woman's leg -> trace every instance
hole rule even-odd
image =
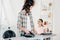
[[[46,38],[46,40],[50,40],[50,38]]]

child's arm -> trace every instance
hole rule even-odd
[[[34,28],[34,33],[37,34],[38,34],[36,30],[36,28]]]

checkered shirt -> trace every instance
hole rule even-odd
[[[18,20],[17,25],[18,27],[23,26],[21,27],[27,28],[27,14],[26,16],[25,11],[21,10],[23,11],[19,12],[18,16]],[[34,25],[31,12],[27,13],[30,19],[30,23],[32,30],[34,26]]]

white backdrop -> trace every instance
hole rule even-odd
[[[11,26],[15,25],[16,27],[17,22],[17,18],[18,14],[21,10],[23,6],[24,2],[24,0],[17,0],[19,1],[15,0],[2,0],[2,4],[3,8],[1,9],[3,9],[2,16],[2,20],[1,24],[6,25],[10,25]],[[36,27],[37,25],[37,20],[40,16],[40,2],[42,1],[38,0],[39,1],[35,0],[35,5],[32,10],[33,19]]]
[[[22,8],[24,3],[24,0],[1,0],[1,4],[3,4],[1,5],[2,9],[0,14],[0,25],[2,25],[2,26],[0,26],[1,27],[1,31],[0,31],[1,32],[0,35],[1,35],[1,37],[0,38],[2,39],[2,36],[4,31],[9,30],[7,29],[9,27],[11,28],[11,30],[14,30],[16,32],[17,36],[19,36],[19,33],[17,33],[18,32],[16,28],[17,27],[18,14],[21,11]],[[31,11],[32,11],[32,16],[33,16],[34,24],[35,24],[35,26],[37,26],[37,21],[40,16],[40,2],[42,2],[39,0],[37,1],[37,0],[35,0],[35,5]],[[3,26],[3,27],[2,26]],[[4,30],[3,30],[4,29]],[[6,29],[6,30],[5,30]]]
[[[0,0],[0,2],[2,2],[3,5],[2,5],[3,7],[2,7],[2,10],[3,10],[2,15],[0,11],[0,19],[2,19],[2,21],[0,21],[0,24],[3,24],[3,25],[13,26],[14,25],[14,26],[18,26],[16,25],[17,24],[17,16],[18,16],[19,11],[21,11],[23,5],[24,0],[18,0],[18,1],[17,0]],[[58,34],[56,38],[54,38],[54,40],[60,40],[60,31],[59,31],[60,27],[59,27],[60,26],[60,23],[59,22],[60,22],[59,16],[60,17],[60,11],[57,10],[60,10],[59,8],[60,7],[59,4],[60,4],[60,0],[57,1],[57,0],[54,1],[55,2],[55,6],[54,6],[54,15],[53,18],[54,18],[54,33]],[[40,7],[41,6],[40,3],[41,1],[40,0],[35,0],[36,2],[35,6],[33,7],[32,11],[33,10],[32,13],[34,18],[33,19],[34,19],[35,26],[38,26],[36,24],[37,23],[37,19],[40,18],[40,14],[39,13],[40,13]],[[7,22],[7,21],[9,21]],[[8,23],[10,23],[8,24]],[[39,1],[39,2],[38,1]],[[1,8],[1,7],[0,7]],[[1,10],[0,10],[1,11]],[[6,17],[7,17],[7,18]],[[10,25],[9,25],[10,24]],[[58,30],[57,30],[58,29]]]

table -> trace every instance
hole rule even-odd
[[[31,40],[38,39],[43,40],[45,38],[49,38],[50,36],[50,38],[55,36],[57,35],[53,34],[51,35],[35,35],[35,37],[31,38],[21,37],[17,37],[5,39],[6,40],[10,39],[13,40]]]

